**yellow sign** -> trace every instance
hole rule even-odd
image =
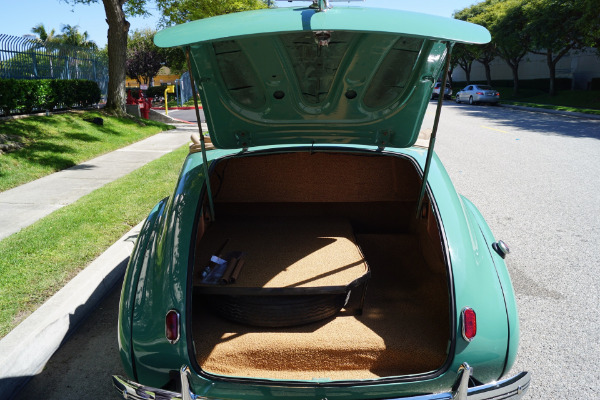
[[[168,98],[167,94],[170,93],[175,93],[175,86],[173,85],[167,85],[167,86],[164,92],[165,113],[168,117]]]

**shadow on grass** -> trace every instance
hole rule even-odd
[[[62,145],[44,141],[38,141],[33,144],[24,148],[17,152],[11,153],[11,158],[23,160],[22,162],[26,164],[36,164],[58,170],[68,168],[76,164],[73,160],[67,157],[63,156],[63,154],[74,153],[74,149],[70,146]]]
[[[81,141],[90,142],[99,142],[102,140],[94,136],[84,133],[66,133],[64,136],[69,139],[77,140]]]

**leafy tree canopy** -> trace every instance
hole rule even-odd
[[[165,60],[163,54],[160,52],[158,47],[154,45],[153,38],[155,31],[148,29],[143,30],[136,30],[130,34],[127,46],[126,72],[129,77],[137,80],[141,84],[148,84],[151,78],[155,76],[163,65]]]
[[[227,14],[236,12],[267,8],[266,1],[260,0],[155,0],[163,16],[161,21],[164,26],[168,26],[219,15]]]

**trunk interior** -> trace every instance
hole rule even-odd
[[[233,157],[219,161],[212,170],[211,181],[216,217],[214,222],[209,222],[206,199],[201,203],[205,214],[199,222],[194,251],[194,270],[193,337],[198,364],[208,373],[239,377],[292,380],[361,380],[431,372],[441,368],[446,360],[450,337],[450,307],[447,271],[439,228],[427,196],[421,218],[414,218],[421,179],[411,161],[403,157],[377,154],[330,152],[292,152]],[[206,284],[202,274],[213,255],[244,260],[233,284]],[[332,315],[325,312],[318,293],[352,288],[334,298],[337,309]],[[257,304],[257,324],[238,316]],[[312,319],[300,324],[286,323],[304,311]],[[282,311],[280,327],[269,315],[269,307]],[[223,305],[219,299],[236,300],[235,306]],[[261,293],[286,295],[260,297]],[[270,323],[262,327],[261,315]]]

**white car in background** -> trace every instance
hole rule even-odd
[[[469,85],[457,93],[455,99],[456,103],[467,102],[470,104],[485,103],[497,104],[499,102],[500,96],[499,92],[488,85]]]
[[[442,84],[441,82],[437,82],[434,87],[433,91],[432,92],[431,99],[435,99],[439,97],[440,91]],[[451,87],[449,83],[446,83],[446,87],[444,91],[444,99],[451,99],[452,97],[452,91]]]

